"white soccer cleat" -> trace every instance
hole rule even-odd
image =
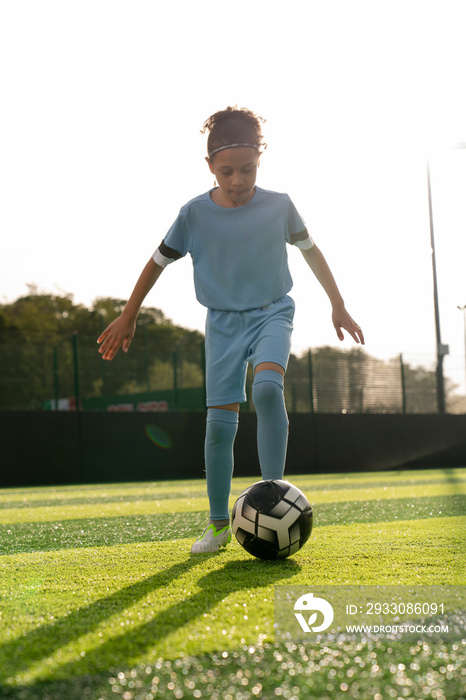
[[[232,534],[231,527],[228,525],[218,531],[214,524],[210,523],[204,531],[200,538],[194,543],[191,549],[191,553],[195,554],[200,553],[209,553],[218,551],[221,547],[225,547],[232,539]]]

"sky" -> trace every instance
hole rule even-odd
[[[140,272],[186,201],[214,186],[205,159],[206,137],[199,132],[208,115],[231,104],[248,107],[266,119],[264,134],[268,146],[261,160],[257,185],[289,193],[333,271],[349,311],[364,329],[367,353],[383,359],[402,354],[412,363],[433,362],[436,353],[426,167],[430,163],[442,341],[451,347],[444,368],[464,392],[465,356],[463,313],[457,308],[466,304],[466,148],[451,148],[456,144],[466,146],[466,42],[464,38],[464,2],[417,0],[289,0],[186,1],[110,0],[4,0],[0,4],[0,233],[0,304],[26,295],[30,283],[43,293],[72,294],[76,302],[90,306],[97,297],[128,298]],[[296,304],[293,352],[326,345],[353,348],[352,339],[339,343],[330,320],[330,304],[297,249],[288,250]],[[168,268],[145,301],[178,324],[203,331],[206,310],[195,300],[190,259],[183,259]]]

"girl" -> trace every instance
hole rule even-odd
[[[191,549],[192,553],[214,552],[232,540],[228,506],[233,470],[233,446],[237,430],[240,402],[245,401],[245,383],[247,364],[252,364],[254,374],[252,396],[257,416],[257,440],[262,479],[283,479],[288,436],[288,419],[284,401],[283,384],[290,351],[290,342],[295,304],[288,294],[292,286],[287,260],[286,243],[299,247],[307,263],[328,295],[333,308],[332,319],[339,339],[343,340],[343,328],[358,342],[365,343],[362,331],[349,315],[332,274],[322,254],[311,238],[302,219],[288,196],[259,188],[255,183],[263,143],[260,117],[248,110],[229,107],[206,120],[203,131],[209,131],[206,162],[219,185],[192,200],[182,207],[176,220],[144,269],[122,313],[99,337],[100,352],[104,360],[112,360],[120,347],[127,352],[135,332],[136,320],[141,304],[167,265],[188,253],[192,256],[196,297],[208,309],[205,334],[206,355],[207,421],[205,443],[205,465],[210,511],[209,524]]]

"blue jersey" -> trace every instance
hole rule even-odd
[[[163,266],[190,253],[193,261],[195,290],[198,301],[208,308],[227,311],[244,311],[263,307],[281,298],[291,290],[293,284],[288,265],[286,243],[296,244],[302,248],[309,248],[313,245],[304,222],[287,194],[281,194],[256,187],[254,197],[243,206],[231,208],[222,207],[213,202],[209,191],[195,198],[182,207],[178,216],[154,255],[155,262]]]

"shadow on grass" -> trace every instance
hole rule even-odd
[[[445,468],[440,468],[440,470],[444,476],[442,478],[443,481],[451,484],[455,484],[464,483],[464,475],[458,472],[458,469],[453,468],[449,467],[443,467]],[[466,451],[466,444],[465,446],[464,446]]]
[[[208,510],[184,513],[176,512],[160,514],[86,518],[56,521],[31,522],[0,525],[0,556],[25,552],[41,551],[40,552],[89,547],[103,547],[141,542],[154,542],[197,537],[208,516]]]
[[[101,518],[19,523],[0,525],[0,555],[39,551],[51,551],[69,548],[107,546],[140,542],[151,542],[193,537],[197,535],[206,518],[206,510],[197,512],[123,516]],[[466,514],[466,496],[461,494],[411,498],[328,502],[321,503],[312,501],[316,526],[342,525],[356,523],[383,522],[457,516]]]
[[[191,499],[205,497],[205,490],[191,488],[187,494],[176,492],[139,494],[126,493],[115,496],[105,494],[98,496],[78,496],[71,498],[48,498],[33,500],[24,499],[15,501],[0,501],[0,510],[29,510],[33,513],[35,509],[49,507],[67,507],[79,505],[99,505],[111,503],[138,503],[179,499],[185,495]],[[326,483],[314,484],[311,479],[306,490],[310,493],[322,491],[344,490],[348,491],[368,488],[372,489],[395,486],[393,479],[382,479],[375,481],[371,478],[365,481],[359,480],[354,484],[350,479],[352,474],[347,474],[347,480],[341,482],[341,474],[325,475]],[[429,479],[424,477],[420,480],[416,479],[415,472],[399,472],[399,485],[403,486],[416,485],[432,485],[448,483],[455,484],[464,484],[466,480],[466,474],[459,474],[453,469],[446,468],[441,470],[445,476],[435,476]],[[232,488],[232,495],[238,495],[242,492],[242,488]],[[337,479],[339,483],[332,483],[332,478]],[[306,478],[307,475],[298,475],[298,478]],[[373,476],[369,472],[367,476]],[[85,490],[81,486],[80,490]]]
[[[58,619],[52,624],[43,625],[12,641],[0,645],[0,682],[26,670],[30,666],[51,655],[59,648],[92,631],[103,621],[121,612],[151,592],[160,588],[170,586],[170,583],[191,569],[199,561],[190,556],[187,560],[174,565],[168,569],[164,569],[149,577],[130,586],[119,590],[105,598],[100,598],[88,606],[77,610],[64,617]],[[215,555],[202,555],[203,559]]]
[[[100,675],[103,669],[126,665],[149,650],[156,652],[158,643],[169,635],[207,612],[230,594],[238,590],[249,590],[257,587],[275,584],[296,574],[302,567],[291,559],[273,562],[252,559],[229,562],[222,567],[202,577],[197,583],[201,586],[201,590],[155,615],[150,621],[130,629],[126,628],[122,634],[103,643],[87,652],[84,658],[62,665],[58,672],[59,677],[65,679],[70,676],[95,674]],[[184,561],[95,602],[85,608],[76,611],[52,624],[44,625],[0,647],[0,682],[25,672],[34,665],[54,654],[62,647],[95,629],[101,622],[123,611],[154,590],[169,586],[174,581],[195,566],[218,554],[205,554],[187,557]]]

